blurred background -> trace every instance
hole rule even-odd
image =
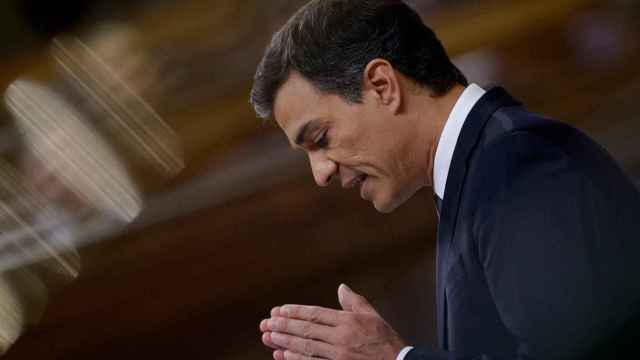
[[[270,36],[305,0],[70,0],[66,1],[10,0],[0,2],[0,88],[5,95],[0,114],[0,266],[5,274],[26,273],[0,286],[0,299],[12,299],[14,307],[0,312],[4,324],[15,324],[12,337],[0,331],[0,342],[12,343],[19,332],[25,332],[6,354],[5,359],[124,359],[128,358],[183,359],[270,359],[272,354],[261,345],[258,324],[275,304],[300,303],[337,307],[336,288],[343,281],[367,297],[409,343],[435,344],[434,265],[435,216],[430,190],[425,190],[391,215],[380,215],[354,192],[315,187],[304,154],[293,152],[273,122],[257,120],[247,100],[253,74]],[[637,110],[640,90],[640,3],[634,0],[517,0],[455,1],[410,1],[443,41],[451,56],[472,81],[486,87],[502,85],[530,109],[569,123],[589,133],[609,150],[640,185],[640,116]],[[26,307],[38,314],[16,318],[13,314]]]

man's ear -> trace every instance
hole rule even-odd
[[[391,64],[387,61],[383,59],[377,58],[368,63],[364,71],[363,95],[366,93],[372,95],[380,105],[388,108],[393,113],[398,113],[402,102],[402,97],[399,80],[397,73]]]

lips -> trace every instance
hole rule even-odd
[[[356,176],[343,183],[343,187],[346,188],[350,188],[361,185],[365,180],[366,180],[367,176],[366,174],[362,174],[358,176]]]
[[[361,198],[366,199],[367,199],[366,195],[365,188],[367,177],[366,175],[363,175],[359,177],[359,182],[358,182],[360,186],[360,194]]]
[[[367,175],[365,174],[361,174],[363,175],[357,176],[354,180],[354,186],[358,186],[362,184],[363,184],[367,177]]]

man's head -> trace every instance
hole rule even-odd
[[[466,85],[466,79],[451,62],[440,42],[415,11],[399,0],[313,0],[299,10],[273,38],[257,70],[251,95],[251,102],[260,118],[273,116],[295,146],[303,149],[308,153],[315,180],[320,185],[326,185],[337,176],[345,187],[361,184],[361,195],[372,202],[379,211],[391,211],[410,197],[421,187],[429,184],[430,160],[424,160],[434,148],[439,135],[437,123],[442,122],[443,112],[448,111],[438,100],[460,85]],[[438,118],[429,124],[430,117]]]

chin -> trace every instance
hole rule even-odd
[[[382,207],[376,206],[374,203],[374,207],[378,212],[386,214],[393,212],[397,207]]]
[[[391,213],[401,205],[401,202],[394,201],[393,202],[391,198],[386,201],[373,201],[373,205],[376,210],[381,213]]]
[[[403,193],[397,194],[392,194],[388,196],[375,199],[374,198],[372,202],[376,210],[381,213],[391,213],[399,207],[410,199],[416,191],[412,192]]]

